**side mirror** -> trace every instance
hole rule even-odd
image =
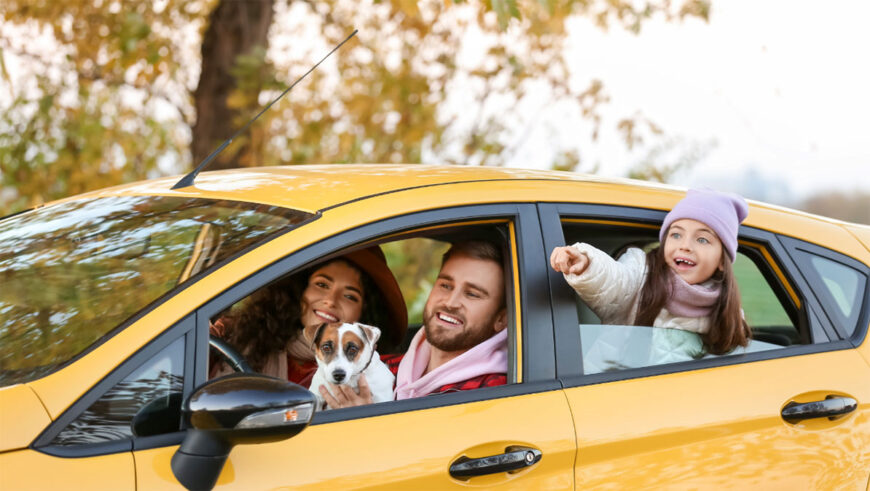
[[[179,448],[171,459],[171,468],[176,478],[188,489],[212,489],[233,446],[237,444],[265,443],[283,440],[296,435],[306,427],[314,414],[314,395],[300,385],[263,375],[236,373],[210,381],[194,390],[189,399],[183,403],[182,413],[191,426]]]

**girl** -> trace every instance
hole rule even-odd
[[[639,248],[630,248],[616,261],[604,252],[585,243],[555,248],[550,257],[551,268],[564,274],[566,280],[605,324],[628,324],[681,329],[699,334],[707,352],[715,354],[727,353],[737,346],[746,346],[752,333],[743,319],[739,294],[732,268],[736,255],[738,226],[746,217],[749,210],[743,197],[705,189],[691,190],[665,217],[660,233],[660,245],[645,255]]]

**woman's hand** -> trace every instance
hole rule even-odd
[[[578,275],[583,273],[587,268],[590,262],[588,256],[584,253],[579,251],[572,246],[556,247],[551,254],[550,259],[551,267],[557,272],[565,274],[571,274]]]
[[[357,406],[373,403],[371,391],[364,374],[362,374],[358,381],[359,391],[358,395],[349,385],[341,385],[329,384],[333,394],[323,386],[319,387],[320,393],[326,402],[329,408],[333,409]]]

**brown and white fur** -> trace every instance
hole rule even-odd
[[[376,343],[381,334],[379,328],[358,323],[330,323],[317,326],[311,326],[303,331],[305,338],[312,344],[318,368],[314,375],[309,389],[316,397],[318,410],[327,408],[318,388],[322,385],[333,394],[328,384],[346,384],[358,392],[358,381],[360,374],[365,373],[375,403],[393,400],[394,375],[382,361],[376,349]]]

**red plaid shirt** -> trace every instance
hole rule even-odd
[[[505,385],[507,382],[506,374],[502,373],[492,373],[478,376],[464,381],[447,384],[440,387],[428,395],[462,391],[494,386]],[[382,361],[385,363],[393,374],[397,375],[400,363],[405,354],[386,354],[381,356]]]

